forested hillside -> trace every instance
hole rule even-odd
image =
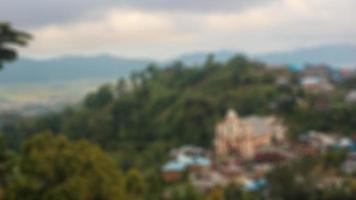
[[[146,70],[140,71],[132,74],[129,79],[120,79],[116,85],[104,85],[96,92],[88,95],[81,106],[68,108],[64,111],[43,116],[23,119],[19,122],[4,127],[3,131],[9,136],[19,134],[30,135],[43,130],[50,130],[56,133],[62,133],[73,139],[85,138],[108,149],[115,149],[123,145],[131,143],[138,146],[145,146],[152,143],[162,141],[176,145],[189,143],[206,147],[210,146],[215,124],[224,114],[228,108],[235,108],[241,115],[262,114],[275,114],[281,116],[290,127],[290,133],[295,134],[312,129],[324,131],[338,131],[348,134],[352,133],[355,123],[352,114],[355,109],[354,105],[344,103],[343,97],[350,85],[346,83],[339,83],[339,89],[328,95],[320,95],[308,94],[299,86],[297,73],[292,73],[286,70],[275,70],[266,68],[265,64],[247,60],[244,56],[237,56],[225,63],[215,62],[211,55],[202,66],[184,66],[180,61],[163,68],[153,65],[148,66]],[[281,76],[285,76],[291,80],[289,84],[282,87],[276,84],[276,79]],[[317,106],[320,100],[328,101],[328,107],[321,109]]]
[[[318,95],[306,93],[300,86],[298,80],[299,74],[282,69],[269,69],[262,63],[252,61],[243,56],[237,55],[225,63],[216,62],[213,56],[209,56],[203,65],[195,66],[186,66],[178,61],[164,68],[153,65],[148,66],[145,70],[131,74],[130,79],[119,79],[116,85],[104,85],[95,92],[88,95],[80,106],[69,107],[62,112],[36,117],[21,118],[3,125],[2,129],[5,145],[14,152],[18,152],[20,157],[27,159],[26,147],[31,144],[24,145],[21,152],[21,143],[32,136],[35,143],[38,139],[35,135],[45,131],[66,137],[73,141],[86,140],[98,145],[111,155],[117,163],[120,169],[125,172],[131,169],[139,169],[145,177],[157,179],[160,164],[167,158],[167,150],[185,144],[191,144],[211,148],[215,124],[222,118],[228,108],[235,108],[241,116],[274,114],[282,118],[289,128],[289,134],[292,138],[308,130],[332,131],[350,135],[356,128],[356,104],[346,104],[343,97],[353,85],[351,81],[335,83],[338,89],[327,95]],[[279,85],[275,82],[281,76],[288,78],[290,82],[286,85]],[[329,102],[327,107],[319,107],[320,100]],[[40,155],[40,150],[34,150]]]

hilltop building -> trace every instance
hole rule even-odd
[[[270,117],[256,117],[240,118],[234,110],[229,110],[227,113],[226,118],[221,122],[217,124],[214,142],[215,148],[215,153],[220,156],[223,155],[235,154],[239,155],[245,159],[250,159],[254,157],[257,150],[262,147],[268,145],[272,144],[272,141],[281,142],[284,140],[284,134],[285,130],[283,126],[277,122],[276,118]]]

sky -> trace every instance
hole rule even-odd
[[[40,58],[73,54],[77,55],[110,54],[127,57],[141,57],[159,59],[167,59],[183,54],[198,51],[205,51],[232,50],[252,54],[288,50],[334,44],[356,44],[356,11],[356,0],[124,0],[0,0],[0,21],[10,21],[15,28],[25,30],[31,33],[34,37],[29,46],[20,51],[23,55]]]

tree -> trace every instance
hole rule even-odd
[[[159,74],[159,70],[157,65],[153,63],[152,63],[148,65],[146,69],[146,73],[148,74],[150,78],[157,78],[155,77]]]
[[[225,200],[235,200],[242,196],[243,191],[242,190],[241,186],[234,184],[230,184],[228,185],[224,188],[224,192]]]
[[[194,186],[189,183],[190,182],[185,182],[183,183],[175,186],[170,192],[169,198],[167,199],[174,200],[199,200],[203,199],[203,198],[202,194],[197,191],[194,187]]]
[[[194,188],[194,186],[190,184],[186,184],[184,188],[184,198],[182,199],[196,200],[200,200],[202,199],[202,195]]]
[[[342,149],[338,150],[335,150],[327,152],[326,155],[322,156],[324,157],[324,163],[325,167],[328,167],[339,168],[341,165],[345,160],[348,152],[346,150]]]
[[[296,166],[293,167],[289,166],[278,166],[270,172],[267,176],[268,182],[270,186],[270,194],[272,199],[288,199],[292,200],[307,199],[313,199],[311,195],[316,194],[314,186],[317,185],[313,181],[306,176],[302,176],[298,171]]]
[[[204,63],[206,69],[209,71],[210,70],[216,69],[217,65],[218,66],[215,60],[215,56],[213,54],[209,54],[206,59],[205,61],[205,65]]]
[[[26,199],[30,200],[45,199],[53,199],[57,200],[68,199],[78,200],[111,199],[126,199],[123,191],[122,177],[113,160],[103,152],[100,148],[85,141],[74,142],[70,142],[63,136],[54,136],[50,133],[42,133],[36,135],[25,142],[20,153],[18,168],[20,176],[13,178],[5,192],[5,199]]]
[[[142,199],[144,195],[146,190],[145,181],[140,172],[134,169],[131,169],[128,173],[125,179],[125,185],[124,183],[125,191],[134,199]]]
[[[16,45],[23,46],[27,44],[27,43],[31,38],[31,36],[27,33],[21,31],[15,30],[11,27],[9,23],[1,23],[0,21],[0,70],[3,66],[3,62],[6,61],[11,61],[15,59],[16,59],[17,55],[16,50],[15,50],[7,45]]]
[[[114,98],[114,96],[111,88],[110,85],[105,85],[101,87],[100,87],[98,91],[95,93],[89,94],[86,98],[84,102],[84,103],[86,107],[94,109],[101,108],[109,104]]]
[[[119,97],[125,94],[128,90],[128,85],[127,81],[123,78],[120,78],[117,83],[116,86],[116,95]]]
[[[8,169],[9,155],[9,154],[6,148],[5,149],[4,138],[1,134],[0,136],[0,190],[3,188],[6,183]],[[0,195],[0,200],[1,198],[1,193]]]
[[[224,200],[225,198],[224,192],[223,188],[219,187],[214,187],[208,194],[206,198],[204,199],[209,200]]]

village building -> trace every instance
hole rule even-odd
[[[329,80],[330,79],[333,72],[333,69],[329,66],[322,64],[315,64],[311,65],[307,65],[302,72],[303,75],[306,76],[314,76],[319,77],[323,79]]]
[[[351,90],[350,93],[349,91],[345,97],[345,101],[349,103],[355,103],[356,101],[356,88],[355,90]]]
[[[202,192],[206,192],[213,188],[217,186],[221,186],[223,187],[229,184],[230,182],[230,180],[228,179],[219,172],[217,171],[208,171],[210,172],[202,173],[194,173],[189,176],[191,177],[189,177],[192,184],[193,185],[200,191]]]
[[[288,70],[292,72],[300,72],[304,70],[306,66],[302,64],[295,63],[291,63],[287,65]]]
[[[248,182],[246,182],[243,186],[243,188],[248,191],[253,192],[257,191],[266,187],[268,184],[267,180],[265,178],[261,178],[256,180],[252,180]]]
[[[342,165],[342,171],[346,174],[352,174],[356,172],[356,153],[350,153],[347,158],[346,160]]]
[[[290,81],[288,77],[286,76],[278,76],[275,81],[275,85],[279,87],[285,87],[289,85],[290,83]]]
[[[162,167],[162,171],[161,175],[162,177],[165,182],[175,182],[181,179],[186,168],[185,164],[181,162],[177,161],[171,161],[167,163]]]
[[[327,151],[331,148],[337,145],[338,141],[336,136],[332,134],[328,133],[330,134],[314,131],[308,131],[308,132],[299,136],[299,141],[316,150],[317,152],[322,153],[326,152]],[[306,149],[307,149],[307,147],[303,147]]]
[[[285,150],[280,148],[264,148],[262,149],[257,151],[255,157],[254,161],[257,163],[268,163],[272,164],[279,163],[289,160],[291,160],[294,156],[294,154],[288,149]]]
[[[180,180],[185,172],[195,173],[199,173],[210,169],[211,165],[211,161],[208,157],[204,155],[204,150],[201,148],[187,145],[180,148],[172,150],[170,154],[171,160],[166,163],[162,168],[162,178],[167,182],[174,182]]]
[[[255,155],[256,151],[260,148],[267,145],[271,145],[273,141],[278,142],[282,142],[285,137],[285,128],[273,117],[254,117],[240,118],[234,110],[229,110],[227,113],[226,118],[221,122],[217,124],[214,142],[215,148],[215,152],[217,156],[236,154],[240,156],[245,159],[252,159]]]
[[[333,90],[333,85],[325,78],[318,76],[314,76],[308,75],[310,76],[303,76],[300,81],[300,83],[305,90],[309,92],[329,92]]]

